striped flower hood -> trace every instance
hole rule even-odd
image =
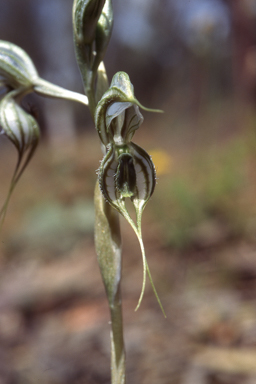
[[[139,110],[139,106],[145,109],[134,96],[133,86],[130,81],[129,76],[123,72],[118,72],[113,78],[109,89],[103,96],[97,106],[95,114],[96,127],[102,143],[105,147],[106,153],[102,161],[98,171],[100,188],[106,200],[126,218],[128,213],[125,207],[125,198],[130,198],[135,208],[137,216],[137,220],[141,221],[141,214],[155,187],[155,167],[150,157],[146,151],[131,141],[135,132],[143,122],[143,117]]]

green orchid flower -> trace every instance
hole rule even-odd
[[[139,308],[145,290],[146,274],[147,273],[159,304],[163,312],[163,308],[153,283],[151,275],[146,258],[144,246],[142,238],[141,225],[142,213],[148,201],[153,194],[156,182],[156,174],[154,165],[150,157],[146,151],[131,141],[135,132],[144,120],[139,110],[139,105],[145,110],[134,96],[133,87],[127,74],[123,72],[119,72],[114,77],[109,89],[103,96],[96,108],[95,115],[96,127],[102,143],[105,148],[105,155],[98,171],[99,184],[102,194],[109,203],[114,208],[129,222],[138,238],[141,248],[143,264],[143,280],[141,293],[136,310]],[[128,197],[131,201],[136,211],[136,222],[133,221],[126,207],[125,201]]]
[[[19,179],[34,153],[39,140],[39,127],[34,117],[25,111],[20,104],[25,95],[34,92],[43,96],[66,99],[76,101],[88,105],[88,100],[87,96],[67,90],[51,83],[39,77],[38,73],[31,59],[24,50],[14,44],[0,40],[0,80],[1,94],[2,98],[0,102],[0,133],[5,135],[14,145],[18,152],[18,159],[6,200],[0,212],[0,230],[4,219],[10,197]]]

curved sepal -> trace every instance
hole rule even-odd
[[[14,44],[1,40],[0,41],[0,75],[3,80],[5,84],[13,88],[29,88],[33,86],[34,81],[38,78],[38,74],[36,69],[32,61],[25,51],[19,47]]]

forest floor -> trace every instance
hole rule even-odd
[[[153,134],[144,147],[151,148],[160,174],[155,194],[145,210],[143,217],[143,234],[147,257],[154,281],[168,318],[164,318],[148,281],[144,299],[138,311],[134,311],[139,297],[142,281],[142,265],[139,245],[133,232],[121,218],[123,243],[123,279],[122,283],[124,326],[127,362],[127,383],[154,384],[256,384],[256,237],[254,231],[256,224],[255,163],[255,152],[243,150],[244,140],[236,137],[219,156],[219,168],[213,161],[196,173],[195,168],[191,169],[191,151],[168,150],[167,143],[160,151]],[[42,145],[18,184],[11,200],[1,235],[0,256],[0,384],[106,384],[110,382],[110,366],[109,313],[93,244],[93,193],[96,176],[95,170],[98,166],[101,153],[95,138],[90,136],[71,144],[61,143],[58,149]],[[1,145],[1,201],[3,202],[15,163],[15,151],[10,145]],[[212,191],[218,183],[226,188]],[[198,156],[193,164],[202,163]],[[210,152],[205,148],[202,155],[205,160],[205,152]],[[195,189],[193,181],[200,183]],[[248,187],[248,179],[253,181]]]

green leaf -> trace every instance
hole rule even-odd
[[[119,222],[119,216],[115,209],[113,209],[110,205],[106,203],[100,192],[99,186],[97,182],[95,190],[95,239],[96,251],[105,287],[110,304],[113,305],[121,279],[121,238]]]
[[[95,191],[95,239],[96,251],[99,264],[109,303],[111,318],[111,382],[121,384],[125,384],[125,359],[123,335],[122,306],[121,295],[121,272],[122,266],[121,243],[121,238],[118,212],[105,201],[100,191],[99,185],[97,181]]]

